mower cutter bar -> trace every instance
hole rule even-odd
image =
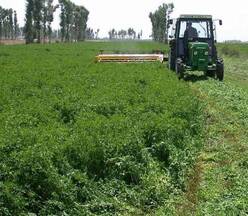
[[[152,62],[159,61],[162,63],[164,60],[164,55],[162,54],[101,54],[97,56],[96,57],[97,62]]]

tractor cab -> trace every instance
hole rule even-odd
[[[169,57],[169,61],[168,65],[171,70],[175,70],[180,78],[184,78],[183,77],[186,71],[204,71],[206,75],[218,78],[219,80],[223,80],[224,76],[224,70],[223,61],[218,58],[215,44],[216,40],[215,35],[215,28],[213,20],[211,15],[182,15],[177,19],[169,21],[172,26],[172,32],[169,43],[170,47]],[[221,19],[218,23],[222,24]]]

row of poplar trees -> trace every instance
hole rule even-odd
[[[163,3],[153,14],[152,11],[149,15],[152,25],[152,34],[153,40],[160,42],[167,42],[168,40],[168,34],[169,24],[168,20],[170,19],[170,15],[173,11],[174,7],[174,4],[173,3],[167,4]]]
[[[60,30],[61,40],[67,42],[85,40],[85,31],[87,26],[87,22],[89,13],[87,9],[82,6],[78,6],[73,3],[69,0],[59,0],[59,4],[54,5],[54,0],[26,0],[26,13],[25,26],[24,28],[26,43],[31,43],[35,42],[39,43],[48,41],[51,42],[52,34],[52,23],[54,19],[54,14],[56,10],[60,8],[60,21],[61,19],[60,25],[61,29]]]
[[[137,34],[135,30],[132,28],[128,28],[127,30],[123,30],[123,29],[118,31],[113,28],[113,29],[108,32],[109,36],[109,38],[110,40],[121,39],[121,40],[126,39],[131,39],[135,40],[136,39],[140,39],[142,36],[142,29],[141,32]]]
[[[89,12],[86,8],[82,6],[78,6],[68,0],[59,0],[59,2],[61,10],[60,18],[61,20],[60,24],[61,28],[61,37],[62,41],[68,41],[66,42],[73,41],[80,41],[85,40],[85,37]]]
[[[16,39],[18,35],[19,32],[19,28],[17,18],[17,12],[12,9],[5,9],[0,6],[0,39]]]

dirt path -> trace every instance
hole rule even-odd
[[[0,45],[14,45],[25,44],[25,40],[0,40]]]

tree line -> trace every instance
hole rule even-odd
[[[61,12],[60,16],[61,20],[60,24],[61,28],[61,37],[62,41],[68,41],[66,42],[73,41],[81,41],[85,40],[85,33],[86,31],[89,12],[86,8],[82,6],[78,6],[68,0],[59,0],[60,8],[61,8]]]
[[[133,40],[137,39],[141,39],[143,32],[142,34],[142,30],[138,33],[132,28],[127,28],[129,29],[125,30],[122,29],[118,31],[113,28],[113,29],[108,32],[109,38],[110,40],[119,39],[133,39]]]
[[[58,0],[58,4],[54,4],[54,0],[26,0],[26,7],[25,24],[24,28],[20,28],[18,24],[17,15],[16,11],[12,9],[5,9],[0,6],[0,39],[15,39],[24,32],[26,43],[31,43],[35,42],[39,43],[44,42],[51,42],[52,38],[60,39],[63,42],[80,41],[87,39],[98,39],[99,29],[95,31],[91,28],[87,28],[87,24],[89,12],[85,7],[76,5],[69,0]],[[163,3],[156,11],[149,14],[152,25],[152,37],[155,41],[162,42],[167,42],[168,38],[168,31],[169,27],[168,22],[170,15],[173,11],[174,7],[173,3],[167,4]],[[109,40],[122,39],[142,39],[142,30],[138,33],[132,28],[117,30],[113,28],[108,32]],[[60,9],[60,29],[55,31],[52,30],[52,23],[54,19],[54,14],[57,9]]]
[[[149,14],[149,17],[151,21],[152,25],[152,36],[153,40],[160,42],[167,42],[168,40],[168,33],[169,25],[168,21],[170,18],[171,13],[172,13],[174,8],[174,4],[173,3],[167,4],[163,3],[155,12]]]
[[[80,41],[85,39],[85,32],[87,27],[87,23],[89,12],[85,7],[76,5],[69,0],[59,0],[58,4],[54,5],[54,0],[26,0],[26,5],[25,26],[24,28],[26,43],[31,43],[35,42],[39,43],[49,41],[47,42],[51,42],[51,40],[54,35],[54,33],[51,26],[54,19],[54,14],[56,10],[60,8],[60,29],[58,34],[63,42]]]
[[[0,5],[0,39],[16,39],[18,36],[20,32],[20,29],[18,23],[17,17],[17,13],[15,10],[11,9],[7,9],[3,8]]]
[[[86,35],[85,36],[87,40],[95,40],[93,39],[98,40],[99,39],[99,35],[100,29],[97,29],[95,32],[94,29],[90,28],[87,28],[86,31]]]
[[[54,17],[53,16],[54,13],[58,7],[58,5],[53,5],[53,0],[26,0],[26,5],[25,26],[24,28],[26,43],[33,43],[35,39],[39,44],[40,42],[47,40],[47,36],[50,42],[52,32],[52,28],[51,25],[53,21]]]

